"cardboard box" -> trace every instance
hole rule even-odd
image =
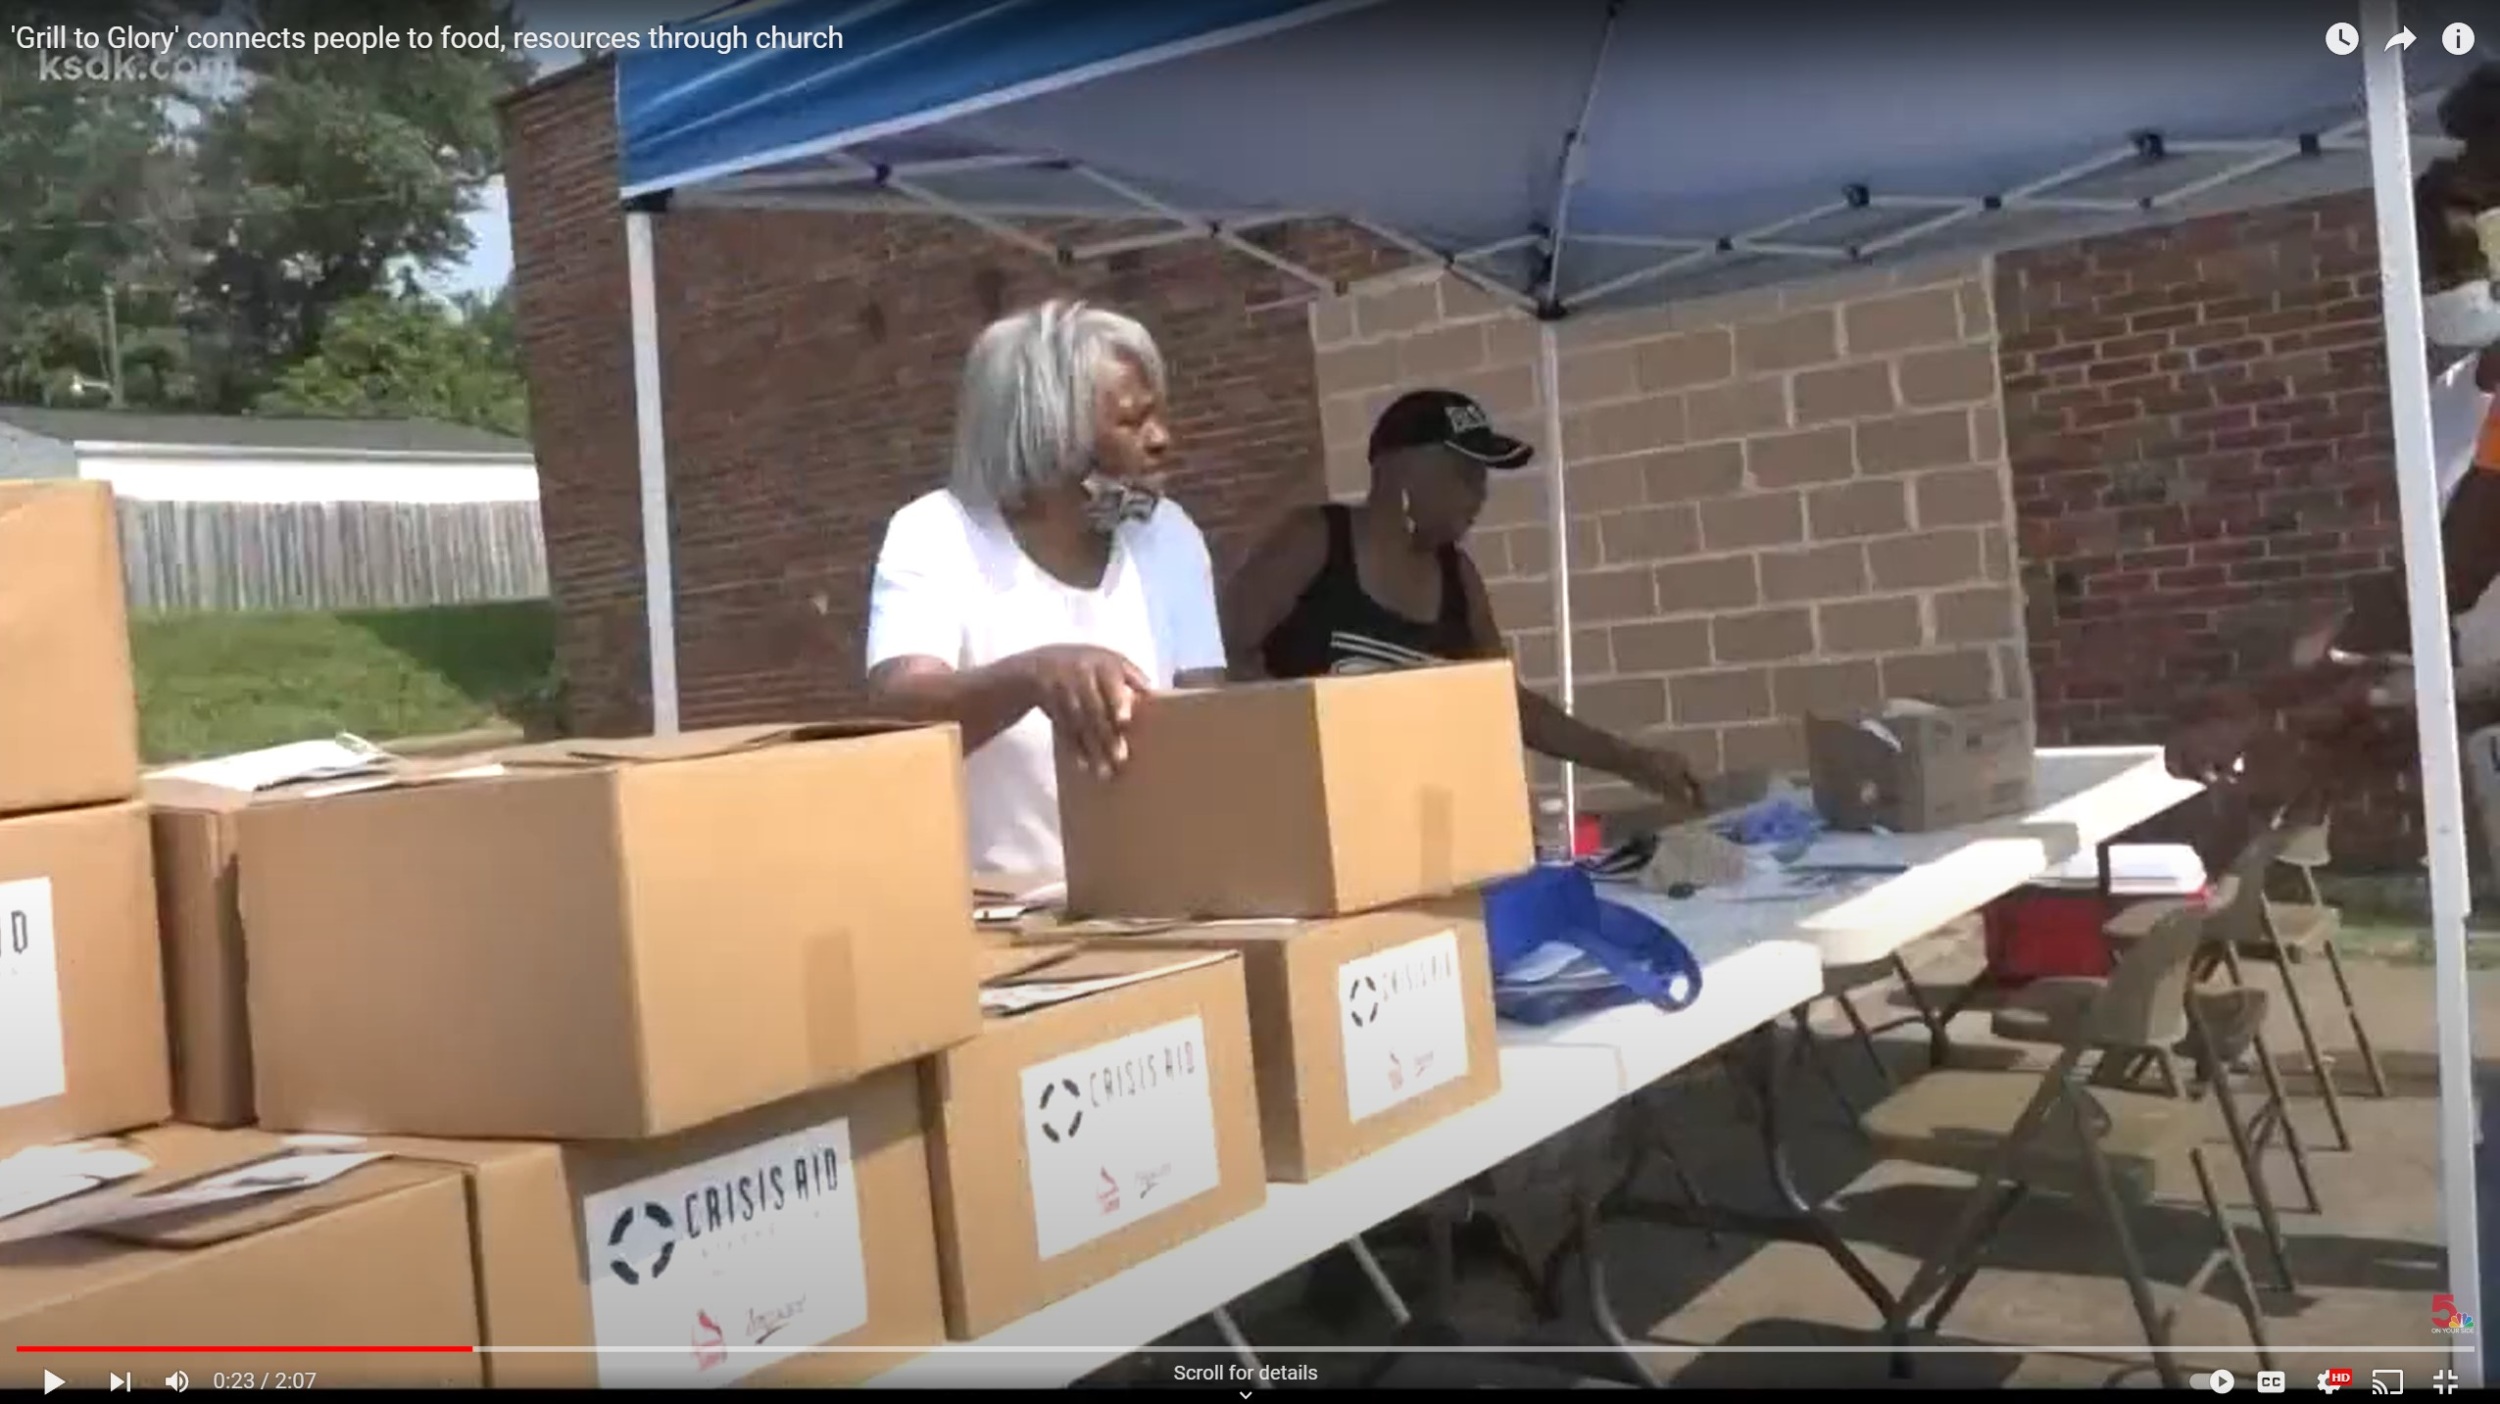
[[[1894,701],[1878,712],[1845,718],[1807,717],[1804,727],[1816,809],[1836,828],[1860,830],[1878,828],[1905,833],[1949,828],[2027,813],[2034,800],[2034,724],[2029,702],[2013,700],[1950,708],[1917,701]]]
[[[141,806],[124,804],[0,818],[0,1152],[161,1122],[170,1112],[165,1022],[146,815]]]
[[[903,1067],[659,1141],[568,1146],[350,1138],[305,1154],[383,1155],[316,1189],[279,1192],[237,1205],[213,1233],[168,1234],[152,1224],[54,1238],[0,1250],[0,1337],[80,1343],[500,1345],[577,1347],[579,1351],[445,1356],[252,1358],[251,1370],[319,1370],[322,1384],[400,1382],[362,1369],[433,1370],[432,1382],[539,1387],[858,1383],[944,1339],[917,1071]],[[268,1170],[287,1142],[266,1132],[169,1129],[133,1138],[143,1152],[162,1152],[167,1131],[209,1140],[219,1153],[184,1158]],[[150,1296],[101,1297],[57,1266],[92,1260],[150,1288]],[[764,1345],[857,1347],[856,1353],[782,1355],[750,1348]],[[38,1298],[72,1314],[22,1320],[13,1302]],[[190,1372],[242,1369],[234,1357],[213,1357]],[[25,1247],[46,1253],[33,1271],[16,1268]],[[646,1349],[594,1355],[595,1344]]]
[[[477,1220],[484,1343],[682,1347],[682,1352],[490,1355],[489,1383],[498,1387],[673,1386],[723,1384],[845,1385],[858,1383],[944,1342],[929,1163],[918,1069],[900,1066],[832,1091],[815,1093],[655,1141],[569,1145],[376,1141],[376,1145],[468,1166]],[[780,1354],[755,1348],[768,1345],[853,1347],[844,1354]]]
[[[240,811],[257,803],[284,797],[299,787],[400,771],[419,776],[452,767],[449,756],[415,764],[350,736],[290,743],[161,769],[143,777],[141,796],[148,806],[154,846],[158,921],[163,951],[175,1118],[206,1127],[242,1127],[255,1122],[242,924],[239,905]],[[479,761],[474,753],[459,759],[461,765]]]
[[[702,732],[671,738],[514,748],[483,769],[472,761],[344,783],[371,787],[320,798],[330,785],[262,801],[238,814],[255,1103],[264,1126],[434,1136],[585,1140],[658,1136],[855,1078],[970,1037],[980,1026],[958,746],[953,728],[865,726]]]
[[[138,723],[116,512],[110,487],[101,483],[0,481],[0,661],[0,815],[125,800],[136,794],[139,778]]]
[[[1492,981],[1480,900],[1470,897],[1423,902],[1327,921],[1287,926],[1222,926],[1110,939],[1105,946],[1225,948],[1243,956],[1267,1178],[1291,1184],[1315,1179],[1499,1093],[1501,1081]]]
[[[1130,760],[1111,781],[1097,780],[1061,756],[1059,778],[1069,911],[1081,915],[1220,918],[1333,916],[1456,891],[1532,867],[1534,852],[1514,674],[1498,660],[1344,678],[1264,683],[1159,696],[1140,709],[1130,732]]]
[[[974,1339],[1260,1207],[1265,1201],[1256,1088],[1240,961],[1228,953],[998,948],[984,999],[992,1010],[979,1037],[930,1059],[925,1071],[933,1117],[933,1172],[947,1326],[958,1339]]]
[[[240,1127],[253,1123],[252,1075],[241,923],[236,893],[237,814],[253,800],[250,794],[151,780],[142,783],[153,837],[157,910],[163,962],[174,1115],[187,1123],[208,1127]]]
[[[233,1172],[285,1152],[285,1145],[264,1135],[173,1126],[139,1133],[126,1142],[155,1167],[137,1179],[0,1222],[0,1351],[20,1344],[99,1346],[440,1346],[450,1351],[400,1354],[331,1353],[86,1355],[57,1368],[80,1387],[101,1389],[105,1371],[140,1372],[137,1384],[153,1390],[178,1371],[204,1390],[226,1377],[248,1376],[261,1388],[368,1385],[479,1387],[486,1358],[460,1349],[480,1344],[478,1296],[471,1251],[474,1224],[460,1168],[406,1160],[367,1162],[326,1181],[307,1173],[300,1189],[240,1197],[111,1222],[107,1214],[144,1212],[168,1191],[204,1200],[232,1186]],[[93,1225],[85,1231],[6,1242],[56,1213]]]

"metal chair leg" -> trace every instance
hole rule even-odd
[[[1805,1008],[1791,1010],[1790,1017],[1799,1041],[1797,1056],[1810,1065],[1840,1111],[1844,1125],[1860,1136],[1864,1134],[1860,1124],[1861,1112],[1848,1095],[1812,1027]]]
[[[2165,1387],[2184,1390],[2188,1383],[2169,1352],[2169,1335],[2151,1289],[2149,1277],[2111,1171],[2085,1110],[2082,1089],[2072,1087],[2064,1098],[2071,1126],[2082,1148],[2082,1157],[2093,1196],[2098,1200],[2110,1229],[2114,1248],[2119,1256],[2131,1299],[2154,1356],[2154,1365]]]
[[[2252,1128],[2270,1112],[2274,1124],[2282,1130],[2304,1201],[2304,1213],[2321,1214],[2323,1206],[2309,1163],[2305,1141],[2296,1121],[2290,1114],[2287,1090],[2266,1038],[2261,1032],[2253,1039],[2251,1051],[2267,1089],[2268,1102],[2258,1118],[2252,1118]],[[2255,1149],[2262,1158],[2273,1128],[2269,1126],[2265,1132],[2252,1135]]]
[[[1414,1319],[1405,1301],[1362,1237],[1358,1234],[1343,1245],[1382,1302],[1397,1327],[1404,1328]]]
[[[1572,1198],[1575,1237],[1583,1274],[1583,1290],[1588,1302],[1591,1321],[1602,1338],[1622,1357],[1623,1363],[1642,1387],[1657,1388],[1662,1384],[1649,1367],[1641,1351],[1622,1326],[1612,1300],[1605,1271],[1596,1203],[1591,1197],[1575,1189]]]
[[[2365,1027],[2335,940],[2330,936],[2320,940],[2330,972],[2338,989],[2374,1098],[2387,1099],[2390,1093],[2383,1069]]]
[[[2330,1073],[2321,1066],[2315,1041],[2306,1024],[2304,1007],[2300,1001],[2288,967],[2278,965],[2277,970],[2289,995],[2287,1000],[2294,1013],[2296,1026],[2311,1060],[2310,1075],[2319,1089],[2329,1114],[2330,1128],[2337,1136],[2339,1150],[2351,1150],[2351,1143],[2341,1118],[2341,1106]],[[2238,988],[2253,988],[2237,950],[2226,943],[2222,948],[2223,965],[2232,984]],[[2292,1108],[2286,1091],[2278,1090],[2278,1117],[2285,1127],[2287,1136],[2292,1134]],[[2280,1066],[2272,1065],[2270,1056],[2260,1053],[2270,1070],[2270,1084],[2279,1090],[2283,1081]],[[2261,1050],[2266,1046],[2261,1034],[2253,1046]]]
[[[1924,1333],[1932,1336],[1940,1333],[1944,1320],[1977,1276],[1986,1250],[2011,1214],[2028,1196],[2028,1186],[2019,1181],[2008,1181],[1999,1191],[1997,1200],[1980,1224],[1971,1240],[1958,1255],[1961,1259],[1954,1267],[1954,1274],[1929,1311],[1920,1328]]]
[[[1914,977],[1903,957],[1897,953],[1891,959],[1892,968],[1919,1019],[1929,1032],[1929,1057],[1931,1066],[1942,1067],[1950,1056],[1949,1022],[1938,1012]]]
[[[1241,1363],[1255,1374],[1262,1369],[1261,1363],[1249,1341],[1239,1328],[1227,1307],[1219,1307],[1208,1313],[1208,1318]]]
[[[2168,1049],[2152,1050],[2151,1057],[2152,1064],[2161,1076],[2164,1095],[2174,1098],[2185,1097],[2187,1082],[2182,1076],[2175,1055]]]
[[[2250,1194],[2276,1264],[2277,1278],[2286,1292],[2296,1289],[2287,1243],[2257,1149],[2253,1145],[2230,1085],[2230,1072],[2223,1064],[2209,1026],[2191,998],[2188,1011],[2189,1029],[2196,1060],[2212,1093],[2250,1189]]]
[[[1653,1157],[1664,1166],[1685,1203],[1705,1217],[1711,1206],[1677,1156],[1664,1125],[1637,1101],[1626,1104],[1627,1153],[1625,1171],[1597,1201],[1597,1212],[1601,1218],[1629,1196],[1646,1162]],[[1715,1253],[1721,1244],[1719,1231],[1705,1222],[1701,1230],[1706,1250]]]
[[[1839,1006],[1851,1028],[1855,1039],[1878,1077],[1887,1089],[1895,1087],[1897,1083],[1874,1040],[1872,1031],[1846,989],[1834,991],[1831,997]]]
[[[2199,1147],[2190,1151],[2190,1163],[2197,1177],[2209,1216],[2216,1227],[2239,1300],[2240,1310],[2256,1349],[2261,1370],[2276,1369],[2269,1335],[2264,1325],[2263,1311],[2249,1267],[2238,1242],[2235,1229],[2221,1203],[2203,1149]]]
[[[2333,1075],[2333,1064],[2318,1042],[2299,981],[2280,943],[2276,941],[2269,926],[2267,936],[2277,973],[2310,1066],[2311,1076],[2317,1088],[2339,1151],[2352,1151],[2354,1143],[2343,1115],[2340,1096]]]
[[[2291,1111],[2289,1094],[2262,1023],[2251,1034],[2249,1053],[2265,1085],[2267,1098],[2248,1120],[2251,1143],[2260,1164],[2277,1128],[2282,1130],[2303,1198],[2305,1213],[2322,1213],[2322,1204],[2308,1160],[2307,1144]],[[2235,988],[2250,989],[2236,952],[2224,946],[2219,965]]]
[[[1933,1254],[1914,1273],[1909,1284],[1893,1299],[1886,1320],[1886,1329],[1898,1339],[1922,1309],[1938,1298],[1959,1274],[1964,1260],[1993,1218],[2000,1215],[2000,1191],[2017,1181],[2012,1171],[2020,1152],[2053,1112],[2062,1094],[2058,1080],[2071,1076],[2078,1055],[2071,1049],[2046,1076],[2013,1124],[2006,1129]]]

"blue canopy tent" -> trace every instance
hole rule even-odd
[[[2416,602],[2444,598],[2411,195],[2411,106],[2466,63],[2439,51],[2446,14],[2420,13],[2424,43],[2398,49],[2398,0],[2291,0],[2171,8],[2138,24],[2103,7],[2023,7],[1939,0],[1913,9],[1775,1],[1703,11],[1661,0],[849,0],[736,5],[619,58],[617,100],[632,299],[655,726],[676,726],[674,614],[649,222],[672,205],[905,210],[965,220],[1063,264],[1178,240],[1215,239],[1325,294],[1347,290],[1253,237],[1259,227],[1312,216],[1342,219],[1542,321],[1546,466],[1563,702],[1573,694],[1566,520],[1553,324],[1575,313],[1804,277],[1865,263],[2068,239],[2081,233],[2370,183],[2376,187],[2408,575]],[[2480,1315],[2464,934],[2467,899],[2459,755],[2443,609],[2414,613],[2439,986],[2443,1205],[2453,1294],[2467,1315]],[[1145,222],[1144,233],[1071,246],[1058,233],[1069,217]],[[2359,19],[2359,53],[2332,53],[2328,27]]]

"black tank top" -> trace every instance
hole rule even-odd
[[[1437,618],[1422,622],[1388,609],[1364,592],[1356,565],[1350,508],[1334,504],[1323,507],[1329,535],[1326,561],[1285,618],[1262,643],[1262,657],[1269,676],[1282,679],[1379,672],[1471,657],[1475,652],[1458,549],[1446,546],[1437,553],[1442,580],[1441,606]]]

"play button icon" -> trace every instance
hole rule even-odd
[[[47,1370],[43,1372],[43,1393],[47,1395],[63,1386],[66,1382],[51,1371]]]

